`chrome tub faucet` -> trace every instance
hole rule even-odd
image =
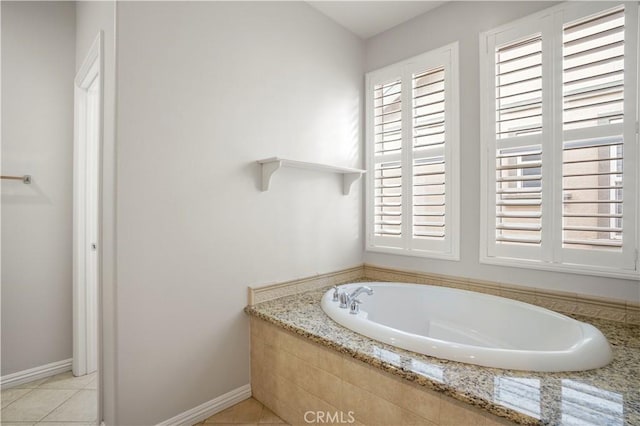
[[[361,294],[365,293],[370,296],[374,294],[374,290],[367,286],[360,286],[354,291],[350,294],[348,294],[344,291],[340,291],[337,286],[334,286],[333,301],[339,301],[340,303],[339,307],[345,309],[349,308],[351,314],[355,314],[359,313],[359,306],[362,302],[356,298]]]

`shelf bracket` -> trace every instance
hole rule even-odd
[[[262,191],[266,191],[269,190],[270,181],[272,176],[282,165],[282,161],[279,160],[275,161],[261,164],[262,172]]]
[[[362,172],[355,172],[353,173],[347,173],[343,174],[343,195],[349,195],[351,188],[356,181],[362,176]]]

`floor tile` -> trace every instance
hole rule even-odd
[[[256,423],[216,423],[215,422],[216,426],[258,426],[258,424]]]
[[[94,422],[97,417],[97,391],[93,390],[80,390],[65,402],[54,410],[43,419],[43,421],[50,422]]]
[[[256,423],[260,420],[263,408],[262,404],[253,398],[250,398],[237,404],[233,407],[235,412],[234,414],[233,423],[243,424]]]
[[[3,390],[2,389],[0,398],[1,402],[1,407],[4,408],[11,403],[22,397],[27,393],[31,392],[31,389],[22,389],[13,388],[9,389]]]
[[[95,379],[95,373],[88,375],[76,377],[73,376],[72,372],[66,372],[54,376],[50,378],[45,382],[39,386],[39,389],[81,389],[88,385],[91,381]]]
[[[92,379],[83,389],[91,389],[96,390],[97,388],[97,376]]]
[[[1,422],[2,426],[33,426],[37,423],[27,422]]]
[[[14,387],[13,389],[34,389],[38,387],[49,379],[49,377],[45,378],[36,380]]]
[[[233,421],[234,411],[233,412],[234,407],[230,407],[212,416],[205,420],[205,424],[212,424],[210,423],[220,424],[229,423]]]
[[[220,412],[210,417],[203,422],[198,424],[221,426],[229,425],[240,426],[246,425],[257,426],[280,425],[285,425],[286,423],[270,410],[254,398],[250,398]]]
[[[71,397],[78,391],[73,390],[43,389],[35,389],[30,392],[18,400],[14,402],[2,410],[1,416],[2,422],[37,421],[42,420],[45,416],[55,409]]]
[[[260,418],[259,421],[260,424],[285,424],[285,422],[268,408],[263,406],[263,410]]]
[[[97,426],[97,422],[53,422],[44,421],[40,422],[39,422],[34,426]]]

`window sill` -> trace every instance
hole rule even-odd
[[[640,280],[640,275],[638,270],[627,270],[608,268],[595,267],[587,265],[549,263],[511,258],[500,258],[484,256],[480,256],[480,263],[493,265],[549,271],[555,272],[576,274],[612,278],[634,280]]]
[[[428,258],[440,260],[456,261],[460,261],[459,252],[453,253],[436,252],[423,250],[410,250],[399,248],[375,246],[370,246],[366,248],[366,252],[390,254],[400,256],[411,257]]]

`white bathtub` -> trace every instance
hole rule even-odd
[[[397,283],[364,282],[344,285],[339,288],[350,293],[359,286],[369,286],[375,291],[371,297],[363,293],[357,298],[362,301],[359,315],[350,314],[349,309],[341,309],[338,302],[332,302],[333,289],[329,291],[322,297],[321,306],[327,315],[341,325],[375,340],[408,350],[444,359],[490,367],[534,371],[580,371],[606,366],[612,359],[612,351],[606,339],[598,329],[593,326],[543,308],[505,298],[468,291],[435,286]]]

